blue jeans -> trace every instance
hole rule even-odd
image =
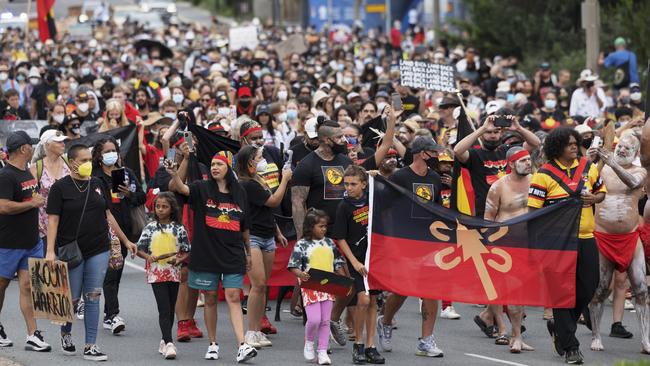
[[[95,344],[97,339],[100,308],[100,301],[104,279],[108,265],[110,251],[106,251],[84,260],[80,265],[69,271],[71,294],[75,305],[79,300],[83,291],[85,306],[84,324],[85,328],[85,344]],[[72,323],[68,323],[60,328],[62,333],[70,333],[72,328]]]

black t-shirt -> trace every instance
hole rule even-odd
[[[343,182],[343,178],[344,170],[353,163],[346,155],[338,154],[330,161],[323,160],[316,152],[312,152],[300,161],[293,174],[292,181],[293,186],[304,186],[309,187],[309,192],[306,205],[308,209],[311,207],[325,211],[328,215],[330,219],[328,230],[332,228],[336,219],[336,211],[338,204],[343,197],[345,190]]]
[[[234,200],[231,193],[223,193],[219,191],[217,184],[212,178],[206,181],[199,181],[189,184],[190,194],[188,203],[194,211],[194,219],[190,269],[194,271],[216,273],[246,273],[246,265],[243,236],[242,232],[249,228],[249,220],[245,212],[246,208],[241,208]]]
[[[401,169],[392,174],[389,180],[398,185],[414,193],[422,203],[426,203],[433,202],[441,204],[441,197],[442,185],[440,177],[435,171],[428,169],[426,176],[421,176],[417,174],[408,166]],[[413,218],[423,218],[430,217],[422,207],[414,203],[411,209],[411,214]]]
[[[289,149],[293,151],[292,162],[292,168],[296,169],[295,168],[302,159],[303,159],[313,151],[308,148],[301,139],[294,144],[293,143]],[[299,136],[294,139],[291,143],[297,139],[303,136]]]
[[[250,230],[250,234],[263,238],[273,238],[276,231],[275,221],[272,208],[264,205],[271,196],[271,192],[263,187],[260,183],[252,179],[248,180],[240,180],[241,185],[245,188],[249,206],[249,215],[251,224]]]
[[[47,119],[47,114],[48,110],[47,103],[54,104],[56,100],[58,93],[58,88],[57,84],[49,85],[45,83],[38,84],[40,85],[35,86],[30,97],[32,100],[36,101],[36,105],[37,119],[42,120]]]
[[[0,215],[0,248],[9,249],[31,249],[38,243],[39,239],[38,223],[39,211],[36,207],[21,213],[13,215]],[[31,201],[34,194],[38,193],[38,185],[36,180],[32,175],[29,170],[21,170],[10,164],[6,164],[0,171],[0,199],[5,199],[16,202],[24,202]]]
[[[506,173],[507,162],[506,157],[506,153],[509,147],[505,145],[491,151],[480,148],[474,148],[469,150],[469,158],[465,165],[470,172],[472,185],[475,193],[475,205],[477,217],[483,217],[485,209],[485,204],[490,186]]]
[[[110,196],[104,189],[101,181],[93,176],[90,181],[90,192],[83,188],[89,185],[89,181],[73,181],[72,176],[67,176],[54,183],[50,190],[46,210],[47,214],[56,215],[60,217],[57,234],[56,243],[57,247],[64,245],[75,240],[75,235],[81,221],[77,242],[84,258],[86,259],[110,249],[108,224],[106,212],[109,206]],[[85,211],[81,217],[84,202],[88,193],[88,199]],[[77,187],[82,188],[82,193]]]
[[[367,248],[369,207],[367,199],[364,205],[355,206],[353,203],[346,199],[343,199],[338,206],[336,214],[337,220],[334,226],[332,237],[337,240],[344,239],[347,243],[356,259],[362,262],[366,260],[365,259]]]

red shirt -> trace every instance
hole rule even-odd
[[[145,143],[145,147],[146,151],[145,155],[143,157],[145,166],[149,176],[152,178],[159,167],[160,158],[163,157],[163,150],[156,147],[152,145]]]
[[[399,48],[401,44],[401,32],[400,30],[396,28],[392,28],[390,33],[391,45],[395,48]]]

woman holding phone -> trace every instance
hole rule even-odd
[[[109,226],[134,255],[137,247],[127,238],[109,209],[110,196],[104,189],[101,180],[91,176],[92,167],[90,151],[86,145],[76,144],[69,149],[68,155],[70,167],[70,174],[55,182],[50,189],[47,208],[48,220],[47,237],[48,243],[46,259],[47,263],[53,263],[56,258],[56,248],[76,240],[83,259],[79,265],[69,269],[70,287],[74,304],[78,303],[82,294],[85,300],[85,313],[84,322],[86,332],[85,336],[84,359],[96,361],[106,361],[107,355],[101,352],[96,343],[99,314],[100,297],[109,259]],[[71,336],[72,324],[68,323],[61,327],[61,343],[64,354],[72,355],[77,352]]]
[[[109,136],[100,140],[94,145],[92,154],[93,174],[102,183],[102,187],[110,196],[109,207],[111,212],[130,241],[138,241],[140,234],[133,231],[133,221],[131,217],[131,211],[145,203],[146,198],[136,174],[130,168],[120,167],[120,157],[119,146],[114,138]],[[119,268],[109,268],[106,274],[104,285],[105,306],[103,328],[109,330],[114,334],[118,334],[126,328],[125,320],[118,316],[120,311],[119,306],[118,293],[123,267]],[[123,258],[128,253],[122,241],[121,253]],[[118,181],[113,180],[121,180],[122,184]]]

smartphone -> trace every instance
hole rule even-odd
[[[192,137],[192,133],[189,131],[183,131],[184,141],[187,142],[188,146],[190,151],[194,151],[193,141]]]
[[[125,185],[126,183],[126,175],[125,168],[118,168],[120,169],[113,170],[111,173],[112,187],[112,191],[115,192],[119,192],[119,186],[121,185]]]
[[[397,93],[393,93],[392,96],[392,104],[393,110],[398,111],[402,110],[402,103],[400,95]]]
[[[591,146],[591,148],[598,148],[602,146],[602,140],[600,136],[594,136]]]
[[[165,159],[173,162],[174,160],[175,162],[176,150],[175,148],[174,148],[169,148],[167,151]]]
[[[507,116],[499,115],[501,116],[497,116],[496,121],[495,119],[494,126],[497,127],[510,127],[512,123],[513,122],[509,119],[505,117]]]
[[[291,169],[292,164],[293,150],[290,150],[290,149],[286,151],[286,158],[285,163],[283,167],[283,171],[285,169]]]

